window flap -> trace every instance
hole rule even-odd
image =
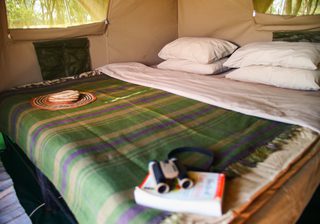
[[[83,25],[70,27],[66,28],[58,28],[36,29],[11,29],[9,30],[10,36],[13,40],[39,40],[58,39],[74,37],[86,36],[89,35],[100,35],[104,33],[106,29],[107,25],[104,21],[96,23]]]
[[[254,21],[256,24],[256,29],[259,30],[267,30],[271,31],[284,30],[307,30],[320,28],[320,15],[300,16],[286,16],[272,15],[260,13],[256,13],[254,17]]]

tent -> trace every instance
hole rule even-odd
[[[84,38],[89,41],[82,44],[88,51],[90,68],[94,70],[108,64],[123,63],[129,62],[140,63],[151,67],[163,61],[158,55],[159,51],[168,43],[182,37],[209,37],[228,41],[240,47],[255,42],[270,42],[279,34],[294,33],[299,36],[301,32],[313,35],[312,39],[319,39],[320,25],[320,11],[319,1],[310,1],[310,6],[304,1],[298,1],[302,5],[294,5],[293,1],[278,1],[283,3],[282,7],[284,15],[271,15],[269,11],[272,4],[277,1],[233,0],[106,0],[80,1],[83,8],[93,9],[95,13],[100,15],[99,19],[93,23],[75,26],[47,28],[35,27],[29,29],[10,27],[8,13],[8,1],[0,1],[0,38],[1,57],[0,68],[1,74],[0,91],[6,91],[13,87],[45,80],[37,47],[41,47],[41,43],[52,41],[71,40]],[[274,221],[280,217],[280,207],[287,208],[290,214],[286,217],[282,216],[282,223],[293,222],[297,220],[319,184],[319,178],[308,183],[308,178],[320,176],[319,163],[319,135],[313,125],[306,125],[307,129],[311,127],[310,136],[313,136],[313,154],[301,153],[294,160],[299,162],[282,168],[276,182],[273,178],[260,190],[267,193],[253,196],[256,200],[255,206],[243,203],[240,209],[232,212],[241,212],[235,219],[231,211],[222,221],[232,221],[241,222],[248,219],[253,223],[261,220],[261,223]],[[84,212],[79,210],[74,214],[78,220],[85,224],[86,215],[78,215]],[[186,222],[192,220],[201,222],[203,217],[192,216],[182,219]],[[108,223],[100,212],[97,217],[97,223]],[[286,189],[295,195],[292,199],[284,197]],[[308,8],[304,15],[299,15],[298,8]],[[242,108],[241,113],[256,116],[256,112],[248,112]],[[188,94],[181,94],[180,89],[172,92],[188,98]],[[277,121],[285,122],[288,120],[280,115]],[[319,95],[319,91],[314,91],[312,97],[316,99]],[[315,114],[315,123],[319,125],[319,115]],[[272,114],[264,117],[268,119],[276,116]],[[114,71],[114,67],[109,67],[108,72]],[[6,133],[5,128],[0,127],[0,131]],[[217,105],[229,109],[228,105]],[[318,111],[319,105],[315,104],[314,108]],[[136,80],[135,84],[142,84]],[[71,206],[72,212],[76,208]],[[162,90],[170,87],[165,86]]]

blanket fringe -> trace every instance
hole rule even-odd
[[[248,156],[235,163],[229,165],[223,172],[224,173],[225,173],[228,178],[231,178],[238,177],[249,172],[251,168],[255,167],[258,163],[262,162],[271,154],[277,151],[282,150],[284,145],[288,144],[288,142],[295,138],[296,138],[298,133],[301,132],[301,128],[298,126],[293,126],[293,127],[286,131],[282,133],[270,142],[268,144],[261,146]]]

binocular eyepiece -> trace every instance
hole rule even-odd
[[[175,179],[177,179],[178,183],[178,184],[181,188],[186,189],[191,188],[194,184],[192,180],[188,177],[187,172],[185,168],[176,158],[172,158],[172,159],[165,161],[151,161],[149,164],[149,172],[151,176],[152,174],[155,184],[155,188],[158,193],[165,193],[169,192]]]

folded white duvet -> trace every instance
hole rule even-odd
[[[158,69],[146,66],[139,63],[131,62],[133,63],[121,63],[109,64],[97,69],[112,77],[125,81],[141,85],[164,90],[179,95],[197,100],[224,108],[240,112],[245,114],[302,126],[310,128],[320,134],[320,91],[306,91],[286,89],[259,84],[249,83],[230,80],[220,76],[205,76],[196,74]]]

